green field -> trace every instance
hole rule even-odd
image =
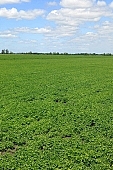
[[[41,55],[0,55],[0,110],[1,120],[0,125],[1,129],[0,142],[0,170],[113,170],[113,57],[101,56],[85,56],[69,55],[65,56],[61,55],[57,56]]]

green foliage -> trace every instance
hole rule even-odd
[[[1,54],[5,54],[6,52],[5,48],[4,50],[2,50]]]
[[[55,170],[104,170],[113,170],[113,80],[113,57],[107,57],[75,56],[70,55],[66,56],[58,55],[46,55],[0,55],[0,85],[1,89],[0,96],[1,132],[0,137],[1,141],[0,146],[1,155],[0,166],[0,170]]]
[[[9,54],[9,50],[8,49],[4,50],[6,49],[2,50],[1,54]]]

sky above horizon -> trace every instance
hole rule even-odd
[[[0,0],[0,52],[3,49],[9,49],[9,51],[18,52],[30,52],[28,51],[37,52],[58,52],[62,53],[66,52],[71,53],[113,53],[113,0],[79,0]]]

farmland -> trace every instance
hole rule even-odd
[[[0,169],[3,170],[91,170],[113,170],[113,57],[101,56],[76,56],[72,55],[64,56],[50,55],[46,56],[40,55],[11,55],[0,55],[0,121],[1,128],[0,143]]]

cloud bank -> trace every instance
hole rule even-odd
[[[27,11],[21,10],[19,11],[15,8],[10,9],[2,8],[0,10],[0,17],[4,17],[10,19],[18,19],[16,20],[23,19],[28,19],[28,20],[37,18],[39,16],[43,15],[45,11],[40,9],[29,10]]]
[[[60,2],[56,0],[46,2],[47,9],[40,8],[38,9],[30,9],[30,4],[28,9],[23,9],[23,10],[16,8],[12,7],[11,9],[6,8],[0,8],[0,17],[5,19],[11,22],[18,22],[20,19],[23,23],[23,27],[22,24],[15,27],[2,32],[0,32],[0,36],[2,39],[5,38],[22,39],[17,42],[28,42],[25,44],[33,44],[33,48],[38,42],[38,47],[43,50],[45,48],[52,51],[64,51],[68,50],[69,52],[80,51],[85,52],[83,51],[92,52],[96,51],[99,52],[104,51],[104,50],[109,52],[113,50],[112,45],[113,47],[113,1],[109,3],[103,0],[79,0],[81,1],[75,0],[60,0]],[[2,1],[0,0],[0,4],[9,4],[18,3],[22,4],[22,2],[29,2],[28,5],[33,2],[29,0],[8,0]],[[30,20],[34,25],[27,24],[29,25],[24,26],[24,21]],[[29,40],[32,36],[33,41]],[[30,37],[27,40],[26,37]],[[37,2],[38,6],[39,8],[39,4]]]
[[[30,0],[0,0],[0,5],[7,4],[19,3],[24,2],[30,2]]]

